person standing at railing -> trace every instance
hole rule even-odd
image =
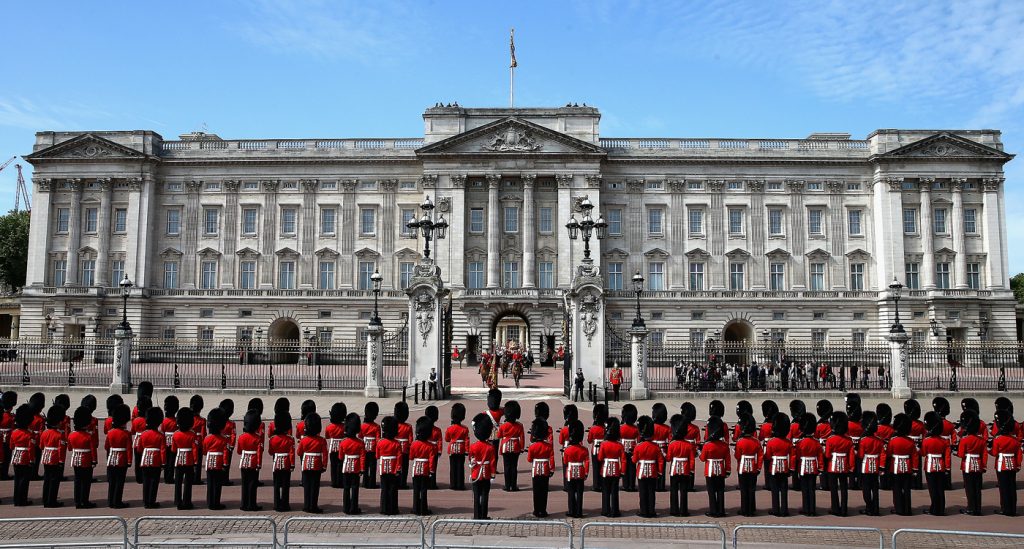
[[[995,421],[999,427],[999,435],[993,439],[990,453],[995,460],[995,465],[1000,498],[1000,507],[995,513],[1006,516],[1017,516],[1017,475],[1021,467],[1022,458],[1021,441],[1016,438],[1016,423],[1011,412],[1004,408],[996,411]]]
[[[122,403],[111,410],[111,428],[106,434],[104,446],[107,456],[106,465],[108,489],[108,506],[113,509],[121,509],[129,506],[123,502],[123,492],[128,468],[132,465],[133,443],[132,436],[126,428],[131,411],[127,405]]]

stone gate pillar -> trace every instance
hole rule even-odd
[[[634,327],[629,330],[631,337],[631,379],[630,400],[645,400],[649,397],[647,386],[648,347],[646,341],[649,331],[644,327]]]
[[[435,265],[432,259],[425,259],[415,267],[410,284],[406,291],[410,298],[409,307],[409,353],[409,384],[414,385],[422,381],[429,381],[430,372],[434,368],[439,389],[445,386],[444,371],[442,357],[448,350],[444,348],[443,303],[449,292],[443,285],[439,267]]]
[[[892,380],[891,391],[893,398],[903,399],[912,398],[912,392],[909,387],[908,376],[908,370],[907,349],[910,336],[904,331],[891,331],[888,336],[890,343],[890,350],[891,376]]]
[[[127,394],[131,392],[132,381],[131,378],[131,353],[133,334],[131,328],[119,325],[115,330],[114,335],[113,372],[110,390],[116,393]]]
[[[381,398],[385,396],[385,391],[381,383],[383,368],[383,337],[384,329],[381,324],[372,323],[366,328],[367,346],[367,362],[365,396],[369,398]]]
[[[603,388],[605,380],[605,314],[603,296],[603,280],[598,268],[588,261],[579,266],[568,296],[572,321],[571,346],[572,359],[574,370],[582,369],[586,381]]]

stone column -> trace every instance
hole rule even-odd
[[[572,214],[572,189],[573,175],[569,173],[556,174],[556,179],[558,198],[557,214],[558,226],[553,228],[560,236],[556,239],[558,248],[557,253],[557,287],[566,288],[570,285],[573,274],[573,265],[572,242],[565,233],[565,226],[569,221]]]
[[[52,207],[51,198],[52,179],[44,178],[32,178],[35,185],[32,201],[33,211],[32,220],[29,230],[29,248],[38,259],[27,263],[26,285],[35,286],[44,286],[46,282],[48,269],[51,263],[51,259],[49,254],[52,229],[51,224]]]
[[[830,282],[832,290],[845,290],[848,286],[848,273],[845,259],[846,248],[847,214],[843,205],[843,192],[845,188],[845,180],[826,180],[825,184],[829,193],[829,204],[823,222],[826,226],[826,236],[828,244],[828,250],[832,257],[830,273]]]
[[[12,315],[10,337],[11,340],[19,339],[20,335],[20,315],[14,314],[16,315]]]
[[[382,325],[372,323],[366,328],[367,346],[367,362],[365,396],[368,398],[381,398],[385,396],[385,391],[381,383],[383,364],[383,337],[384,329]]]
[[[752,266],[750,280],[752,290],[763,290],[769,287],[765,268],[766,238],[766,221],[767,212],[765,208],[763,191],[765,184],[765,180],[747,180],[746,185],[751,197],[751,206],[746,219],[748,241],[750,245],[751,260]]]
[[[100,287],[107,287],[116,286],[121,281],[110,281],[110,274],[109,250],[111,237],[110,216],[110,209],[112,182],[108,177],[96,180],[101,189],[100,204],[98,215],[98,241],[97,258],[95,275],[96,285]]]
[[[631,381],[630,400],[643,400],[647,399],[649,395],[646,383],[647,375],[647,368],[648,348],[646,342],[646,338],[649,332],[645,327],[634,327],[629,330],[631,337],[631,359],[632,363],[631,372]]]
[[[892,383],[891,390],[892,397],[898,399],[906,399],[912,397],[912,392],[909,387],[908,380],[907,348],[910,337],[905,331],[896,332],[890,331],[888,338],[890,342],[890,363]]]
[[[115,393],[127,394],[131,392],[132,381],[131,380],[131,362],[130,360],[133,334],[131,329],[119,326],[115,329],[114,338],[113,375],[110,390]]]
[[[791,289],[796,290],[807,289],[807,263],[805,254],[808,241],[805,223],[806,214],[803,193],[805,181],[801,180],[786,180],[784,182],[789,192],[790,201],[788,241],[792,243],[792,261],[789,274]]]
[[[953,238],[953,246],[956,253],[954,264],[954,275],[955,289],[968,289],[967,274],[967,252],[966,248],[963,221],[964,217],[963,198],[963,187],[966,182],[966,178],[951,178],[953,204],[952,215],[948,222],[948,229]]]
[[[904,245],[904,238],[887,238],[888,235],[903,235],[902,216],[902,191],[903,177],[890,177],[878,174],[872,179],[872,189],[873,195],[871,220],[874,226],[874,234],[879,235],[873,257],[876,271],[874,279],[881,288],[886,288],[894,276],[903,277],[905,260]]]
[[[500,241],[501,217],[498,193],[501,175],[490,174],[486,176],[488,184],[488,228],[487,251],[487,288],[500,288]]]
[[[572,319],[571,349],[573,368],[582,370],[586,381],[603,387],[605,359],[605,315],[603,295],[604,282],[598,268],[591,264],[585,263],[578,267],[569,296]]]
[[[299,289],[311,289],[315,287],[317,275],[317,267],[314,254],[315,250],[317,213],[316,208],[316,193],[320,181],[316,179],[307,179],[299,181],[303,192],[301,234],[299,238],[301,263]]]
[[[534,193],[535,174],[521,174],[524,191],[523,220],[522,226],[523,258],[523,288],[534,288],[536,284],[536,234],[537,230],[535,216]]]
[[[78,251],[80,247],[81,231],[81,218],[80,213],[81,209],[82,189],[83,185],[81,179],[69,179],[68,182],[72,190],[72,198],[69,219],[69,230],[67,254],[67,266],[65,286],[73,286],[78,285],[79,273],[79,258]]]
[[[443,303],[449,292],[443,285],[440,268],[435,265],[432,260],[425,260],[415,266],[412,280],[406,291],[410,298],[409,305],[409,384],[414,385],[421,381],[428,381],[431,368],[436,370],[438,387],[443,387],[445,382],[442,364],[442,353],[448,352],[444,347],[443,312]]]
[[[238,216],[239,212],[238,201],[238,190],[241,182],[235,180],[225,180],[222,184],[225,195],[225,204],[223,214],[223,227],[222,231],[224,246],[222,257],[223,271],[220,278],[220,284],[222,288],[231,289],[235,287],[235,281],[239,279],[236,266],[237,258],[236,252],[239,248],[237,239],[238,229]]]
[[[936,178],[930,177],[924,177],[919,179],[920,197],[920,209],[919,232],[921,241],[922,259],[921,269],[922,289],[927,290],[932,290],[936,288],[935,273],[933,222],[932,202],[931,191]]]
[[[400,278],[395,271],[396,265],[394,259],[396,233],[399,229],[396,208],[396,193],[398,186],[398,179],[388,179],[378,181],[378,188],[382,193],[380,232],[379,240],[381,255],[381,263],[379,267],[381,273],[384,278],[384,284],[389,286],[393,289],[399,289]],[[436,245],[438,240],[434,240]]]
[[[143,186],[143,178],[129,178],[128,183],[128,199],[125,265],[125,271],[137,286],[141,286],[143,282],[139,275],[150,270],[150,268],[139,254],[141,242],[149,231],[142,230],[141,217],[143,213],[141,193]],[[164,270],[160,269],[161,277]]]
[[[726,180],[708,180],[706,185],[710,196],[710,206],[706,216],[704,229],[711,258],[708,265],[710,279],[710,290],[723,290],[728,288],[727,282],[729,269],[728,260],[724,255],[726,251],[726,230],[723,219],[724,215],[724,191],[726,184]]]
[[[180,227],[183,257],[180,274],[183,288],[197,288],[197,263],[198,239],[199,233],[202,229],[200,225],[200,211],[198,194],[204,182],[197,180],[189,180],[184,182],[187,193],[186,204],[180,222]]]
[[[262,251],[259,260],[260,289],[271,289],[275,287],[277,280],[275,268],[276,244],[278,229],[277,225],[278,201],[277,191],[279,186],[279,180],[262,180],[261,185],[265,199],[262,226],[262,237],[261,241]]]
[[[983,189],[983,207],[981,223],[981,228],[984,248],[987,263],[986,267],[987,287],[991,289],[1005,289],[1007,271],[1004,267],[1004,263],[1007,259],[1006,248],[1005,225],[1000,223],[1002,212],[999,193],[1004,180],[1003,178],[989,178],[982,181]]]
[[[449,175],[451,199],[450,212],[445,214],[449,223],[447,248],[449,247],[448,275],[449,281],[453,288],[465,288],[467,280],[465,272],[466,264],[463,252],[465,248],[467,216],[466,209],[465,190],[466,174],[454,173]]]
[[[339,288],[353,288],[357,286],[354,280],[354,270],[353,255],[356,236],[355,231],[358,223],[355,199],[355,191],[359,180],[349,179],[341,181],[342,191],[342,199],[341,214],[337,219],[338,226],[337,230],[341,236],[339,249],[340,255],[340,262],[338,276]]]

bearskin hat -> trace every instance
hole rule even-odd
[[[280,397],[275,400],[274,409],[275,415],[279,413],[286,412],[290,412],[290,402],[288,398],[284,397]]]
[[[706,427],[707,437],[709,441],[718,440],[722,439],[725,435],[724,422],[719,416],[713,416],[709,418]]]
[[[233,415],[235,407],[233,399],[224,399],[216,406],[225,411],[226,415],[230,419]]]
[[[434,423],[432,419],[424,415],[417,419],[415,425],[415,439],[421,441],[425,442],[429,440],[431,436]]]
[[[138,386],[136,394],[138,398],[144,396],[149,397],[152,401],[152,397],[154,388],[152,382],[148,381],[141,381]]]
[[[592,413],[593,421],[593,425],[602,425],[608,420],[609,416],[608,409],[606,405],[600,403],[595,405]]]
[[[436,424],[439,419],[439,409],[433,405],[428,405],[424,411],[424,415],[432,420]]]
[[[29,399],[28,403],[34,414],[42,414],[45,408],[45,394],[37,392],[31,395]],[[95,397],[93,395],[92,399],[95,401]],[[86,396],[92,396],[91,394]],[[84,400],[83,403],[84,406]]]
[[[409,416],[409,408],[408,404],[404,401],[397,401],[394,406],[393,411],[393,416],[398,423],[407,423]]]
[[[979,435],[981,428],[981,423],[980,418],[977,413],[968,409],[963,411],[960,417],[960,425],[967,434]]]
[[[1012,412],[1004,408],[996,411],[994,417],[994,421],[997,426],[999,435],[1014,436],[1016,424]]]
[[[150,397],[143,395],[138,398],[136,406],[138,412],[138,416],[145,418],[147,412],[152,406],[152,402]]]
[[[369,423],[375,421],[379,414],[379,405],[374,401],[370,401],[365,404],[364,409],[364,416],[363,421]]]
[[[460,423],[465,420],[466,415],[466,411],[465,406],[461,403],[454,403],[450,411],[450,415],[452,424]]]
[[[849,416],[849,420],[856,423],[859,423],[863,413],[860,402],[855,403],[847,403],[847,415]]]
[[[849,392],[844,397],[844,402],[848,407],[850,403],[854,403],[860,405],[862,401],[860,394],[855,392]]]
[[[330,407],[329,415],[330,423],[340,426],[342,425],[347,415],[347,408],[345,404],[341,402],[336,402]]]
[[[59,405],[55,404],[48,409],[46,415],[46,426],[54,428],[59,427],[63,421],[66,414],[66,409]],[[87,423],[91,422],[91,413],[87,422]]]
[[[825,421],[829,420],[834,410],[832,403],[828,400],[822,399],[817,402],[816,407],[816,412],[820,420]]]
[[[316,412],[316,405],[314,401],[310,400],[304,400],[300,406],[300,419],[304,420],[310,414]]]
[[[935,411],[929,411],[924,416],[924,422],[926,426],[926,430],[930,436],[941,436],[943,432],[943,424],[942,419]]]
[[[161,409],[154,406],[147,409],[145,417],[147,430],[158,430],[165,417]]]
[[[578,420],[578,410],[575,404],[569,404],[563,407],[563,413],[564,425],[566,426],[570,425],[572,421]]]
[[[794,399],[789,403],[790,416],[799,422],[799,418],[801,418],[806,411],[806,406],[803,401],[798,399]]]
[[[849,416],[844,412],[834,412],[830,419],[830,425],[833,433],[839,435],[844,435],[848,432],[849,426]]]
[[[254,411],[258,414],[262,415],[264,411],[264,404],[262,399],[257,397],[249,400],[247,407],[247,411]]]
[[[1012,413],[1013,411],[1013,405],[1012,401],[1008,398],[1004,396],[999,396],[1001,397],[996,398],[994,403],[997,410],[1003,409],[1008,410]]]
[[[740,426],[741,433],[744,435],[753,435],[757,428],[757,424],[752,415],[748,413],[745,413],[739,417],[738,422]]]
[[[177,410],[175,417],[177,425],[177,430],[182,432],[189,431],[194,427],[194,414],[190,408],[184,407]]]
[[[275,415],[273,422],[275,434],[278,435],[287,435],[291,427],[292,420],[291,415],[287,412],[280,412]]]
[[[688,423],[684,420],[684,416],[681,414],[673,414],[669,421],[673,440],[680,440],[684,439],[687,432]]]
[[[304,418],[304,434],[307,436],[312,436],[319,435],[322,430],[322,418],[315,412],[311,412]]]
[[[885,403],[881,403],[876,406],[875,412],[878,425],[890,425],[893,417],[893,413],[889,404]]]
[[[178,398],[174,395],[170,395],[166,397],[165,396],[163,409],[164,411],[165,417],[170,418],[176,417],[176,415],[180,407]]]
[[[494,411],[500,409],[501,405],[502,393],[500,390],[501,389],[493,388],[488,391],[487,398],[487,406],[489,410]]]
[[[18,396],[17,392],[13,391],[5,391],[0,398],[0,405],[6,410],[12,410],[17,403]]]
[[[961,403],[962,410],[970,410],[976,413],[980,414],[980,409],[979,404],[977,400],[971,397],[962,398]]]
[[[948,416],[951,411],[951,407],[949,401],[945,397],[939,396],[932,399],[932,408],[940,417],[944,418]]]
[[[472,427],[474,435],[479,441],[487,441],[491,436],[493,427],[490,417],[484,413],[480,413],[475,415],[472,421]]]
[[[745,414],[749,415],[753,415],[753,409],[752,405],[749,401],[745,400],[741,400],[737,402],[736,409],[737,418],[738,417]]]
[[[254,409],[246,412],[246,413],[243,417],[243,431],[252,434],[256,434],[262,425],[262,416]],[[228,419],[225,413],[221,409],[220,413],[223,414],[224,424],[226,426]],[[213,410],[220,410],[218,407]],[[213,411],[211,411],[211,419],[212,417]],[[208,426],[210,420],[208,418]]]
[[[585,429],[583,423],[578,420],[575,420],[569,426],[569,438],[570,444],[578,445],[582,443]]]
[[[620,424],[617,418],[612,417],[607,419],[605,430],[605,440],[614,441],[618,441],[620,438]]]
[[[535,405],[535,417],[540,418],[545,420],[545,423],[549,419],[550,413],[550,409],[547,403],[543,401],[538,401]]]
[[[652,410],[651,419],[657,424],[664,424],[668,418],[668,414],[666,406],[663,403],[659,402],[652,405]]]
[[[805,413],[801,417],[799,423],[801,433],[805,436],[812,436],[815,432],[817,424],[817,419],[813,414]]]
[[[635,405],[628,403],[622,407],[621,415],[622,419],[622,423],[628,425],[635,425],[638,415],[638,411]]]
[[[920,419],[921,415],[921,410],[920,403],[915,399],[911,398],[904,402],[904,412],[912,421]]]
[[[530,430],[531,441],[543,441],[547,439],[548,431],[548,425],[544,418],[538,417],[532,422]]]
[[[651,417],[647,416],[641,416],[637,421],[638,432],[640,437],[645,440],[651,440],[654,435],[654,423]]]
[[[869,436],[874,434],[877,432],[878,426],[877,416],[875,412],[869,410],[862,413],[861,421],[861,425],[864,431],[864,436]]]
[[[507,422],[515,422],[519,420],[521,416],[521,409],[518,401],[512,400],[506,402],[504,409],[504,414]]]
[[[347,438],[357,438],[361,428],[361,421],[359,416],[354,413],[350,413],[345,417],[344,424],[344,431]]]
[[[130,407],[123,403],[114,409],[112,415],[112,425],[114,428],[123,429],[131,419],[131,411]]]
[[[690,402],[684,402],[680,407],[680,412],[684,419],[685,423],[692,423],[696,418],[696,407]]]
[[[73,418],[73,426],[76,431],[83,431],[89,428],[93,418],[92,416],[92,412],[83,406],[80,406],[75,410]],[[60,413],[63,419],[64,412],[62,408]]]
[[[779,438],[785,438],[788,436],[791,426],[790,418],[785,413],[779,412],[772,417],[772,436]]]
[[[207,415],[207,427],[209,434],[219,434],[225,429],[227,420],[226,415],[220,408],[212,408]],[[247,413],[243,421],[243,431],[253,434],[258,430],[258,425],[250,425],[251,415]],[[259,424],[257,415],[254,423]],[[256,427],[250,431],[250,427]]]
[[[124,403],[123,398],[118,394],[114,394],[107,397],[105,403],[108,416],[112,416],[112,411],[118,406]],[[55,403],[65,408],[66,410],[70,408],[70,398],[66,395],[58,395],[55,399]]]
[[[15,426],[20,429],[27,429],[35,416],[32,407],[28,404],[23,404],[17,408],[15,412]]]
[[[205,405],[204,398],[200,395],[196,394],[191,397],[189,407],[196,415],[200,414],[203,409]]]
[[[910,433],[912,421],[909,416],[904,413],[900,413],[893,417],[892,426],[896,435],[904,437],[908,436]]]
[[[774,417],[779,411],[778,405],[775,401],[771,400],[764,400],[761,405],[762,415],[765,419],[765,422],[772,422]]]
[[[725,412],[725,406],[721,401],[716,399],[717,400],[712,400],[709,404],[709,417],[717,417],[721,418]]]

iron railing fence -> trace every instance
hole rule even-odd
[[[42,338],[0,339],[0,384],[9,385],[82,386],[91,387],[109,386],[112,378],[113,350],[113,341],[105,339],[54,338]]]
[[[409,355],[409,345],[408,322],[395,332],[385,332],[382,342],[382,352],[383,368],[382,385],[387,390],[400,390],[409,383],[409,371],[408,367]]]
[[[958,342],[954,341],[923,344],[913,344],[909,346],[907,355],[909,387],[916,390],[965,391],[990,390],[1004,391],[1024,389],[1024,344],[1014,341],[990,341]]]
[[[627,333],[621,333],[614,330],[611,324],[606,324],[605,335],[605,360],[604,385],[610,385],[609,377],[611,369],[617,364],[623,372],[623,379],[620,390],[628,393],[631,387],[632,365],[631,335]]]

